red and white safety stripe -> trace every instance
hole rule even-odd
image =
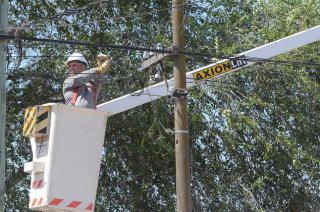
[[[74,200],[72,201],[58,198],[54,198],[49,200],[48,203],[49,206],[55,206],[61,208],[66,208],[79,209],[83,209],[88,211],[92,211],[94,206],[93,203],[83,202]]]
[[[45,183],[41,178],[40,180],[36,180],[32,181],[31,185],[31,189],[39,189],[44,187]]]
[[[88,211],[93,211],[94,206],[93,203],[83,202],[74,200],[72,201],[59,198],[50,198],[46,204],[47,205],[43,205],[44,201],[42,200],[45,198],[33,198],[35,199],[31,199],[29,205],[30,208],[35,207],[44,206],[61,208],[62,210],[63,208],[70,209],[78,209]]]

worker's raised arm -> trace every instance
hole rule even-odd
[[[63,84],[63,88],[69,88],[78,87],[83,85],[91,80],[102,79],[104,78],[104,73],[101,73],[97,71],[97,68],[94,68],[87,70],[80,73],[76,75],[70,76],[66,78]]]

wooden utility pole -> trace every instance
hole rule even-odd
[[[190,166],[189,145],[188,122],[187,101],[186,96],[182,94],[186,92],[186,60],[185,55],[178,55],[173,56],[174,62],[174,67],[173,71],[174,75],[174,88],[176,93],[178,93],[175,103],[175,146],[176,168],[176,192],[177,212],[192,212],[192,204],[190,184]],[[183,24],[184,20],[184,0],[173,0],[172,5],[172,13],[173,35],[173,49],[179,51],[184,51],[185,47],[184,28]]]
[[[5,138],[6,118],[6,85],[5,87],[6,79],[6,68],[7,62],[6,64],[7,40],[0,40],[0,211],[4,211],[4,203],[5,181],[5,165],[6,161],[5,152]],[[2,33],[7,26],[8,14],[8,0],[0,0],[0,30]]]

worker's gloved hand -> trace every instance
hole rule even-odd
[[[110,58],[108,55],[100,53],[96,58],[97,64],[97,66],[99,66],[104,62],[107,60],[111,59]]]
[[[97,65],[98,65],[96,69],[97,72],[101,73],[105,73],[110,69],[111,65],[112,58],[111,58],[108,56],[103,54],[99,54],[96,59],[97,61]]]

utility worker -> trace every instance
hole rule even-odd
[[[84,56],[80,53],[72,53],[66,62],[70,76],[65,79],[63,86],[63,94],[67,105],[86,108],[91,108],[95,109],[97,104],[97,95],[102,85],[103,81],[105,77],[105,73],[110,69],[111,65],[111,60],[107,55],[101,54],[97,56],[97,67],[95,68],[88,69],[88,63]]]

